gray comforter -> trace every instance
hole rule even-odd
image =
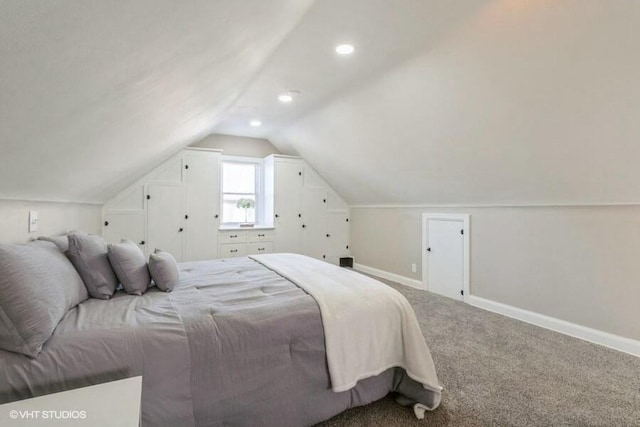
[[[351,407],[362,405],[381,398],[391,391],[398,391],[416,402],[429,398],[426,391],[397,367],[377,376],[360,381],[354,389],[339,393],[331,391],[326,362],[322,322],[316,302],[300,288],[249,258],[242,258],[181,264],[181,284],[168,294],[152,288],[141,297],[118,293],[109,301],[90,299],[71,310],[61,322],[37,359],[0,350],[0,403],[7,402],[138,375],[143,375],[142,420],[144,426],[220,426],[253,425],[302,426],[320,422]]]

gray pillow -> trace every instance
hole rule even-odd
[[[149,271],[157,287],[161,290],[167,292],[171,291],[179,282],[179,271],[178,264],[170,253],[157,249],[149,257]]]
[[[60,251],[64,253],[68,250],[68,240],[67,235],[62,235],[64,236],[39,236],[36,240],[49,242],[54,244],[58,247]]]
[[[88,298],[87,291],[79,275],[70,262],[54,244],[38,241],[36,244],[18,245],[0,245],[0,348],[34,357],[39,354],[44,343],[49,339],[57,325],[69,310]]]
[[[64,253],[68,250],[69,244],[68,239],[68,235],[73,234],[81,234],[86,235],[86,233],[79,231],[72,231],[64,235],[58,236],[38,236],[37,240],[50,242],[53,243]]]
[[[130,241],[123,240],[118,244],[112,244],[108,245],[108,258],[112,267],[115,272],[117,277],[127,293],[135,295],[142,295],[150,285],[151,279],[144,254],[136,244]]]
[[[68,236],[69,244],[69,248],[66,254],[73,264],[84,282],[88,292],[91,297],[101,299],[108,299],[112,297],[119,282],[108,258],[108,250],[107,245],[101,237],[96,235],[90,235],[72,234]]]

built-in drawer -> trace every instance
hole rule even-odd
[[[243,243],[247,241],[247,232],[243,230],[231,230],[229,231],[220,231],[218,235],[219,239],[219,243]]]
[[[247,255],[247,243],[240,243],[238,244],[219,244],[219,257],[222,258],[241,257]]]
[[[251,230],[247,231],[248,237],[248,242],[271,242],[275,239],[275,234],[274,230]]]
[[[250,255],[258,254],[273,253],[273,242],[258,242],[256,243],[249,243],[245,246],[247,246],[247,254]]]

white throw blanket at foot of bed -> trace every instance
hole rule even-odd
[[[333,391],[340,392],[353,388],[359,380],[378,375],[392,367],[403,367],[408,376],[436,394],[434,404],[424,409],[434,410],[439,404],[442,389],[439,385],[433,361],[412,308],[404,296],[392,288],[367,276],[308,257],[296,254],[267,254],[250,257],[294,283],[311,295],[318,302],[324,328],[327,362]]]

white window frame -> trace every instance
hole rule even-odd
[[[225,163],[246,164],[250,164],[256,166],[255,181],[255,194],[256,198],[255,215],[255,224],[259,225],[263,222],[262,217],[264,214],[264,203],[265,199],[264,192],[264,162],[262,158],[235,156],[221,155],[220,180],[220,206],[224,207],[224,174],[223,172]],[[224,213],[224,209],[221,209],[222,213],[222,218],[221,225],[226,226],[239,226],[240,222],[225,222]]]

